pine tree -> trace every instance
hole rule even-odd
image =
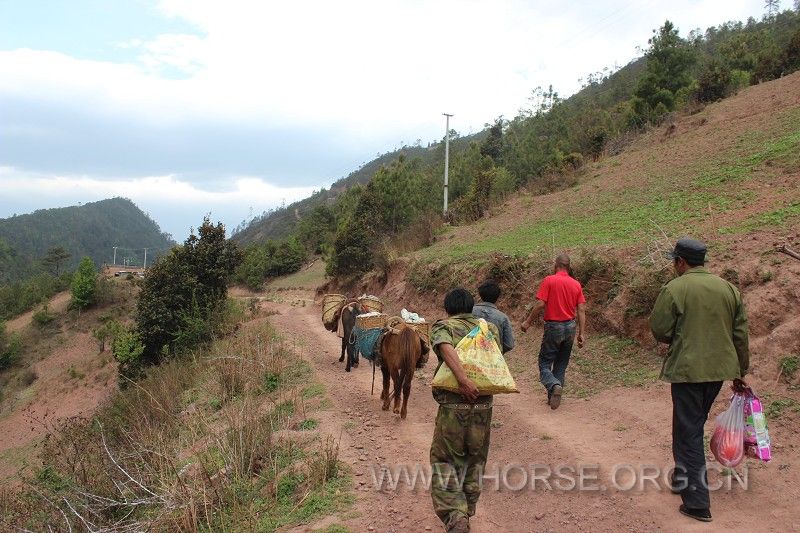
[[[646,53],[647,63],[645,72],[637,85],[632,105],[635,112],[644,121],[655,120],[662,115],[675,109],[677,93],[692,83],[691,68],[696,60],[696,53],[679,35],[678,31],[668,19],[649,41],[650,47]]]
[[[71,288],[72,290],[72,305],[79,309],[84,309],[93,303],[97,285],[97,273],[94,263],[91,258],[87,256],[82,259],[78,269],[74,275]]]
[[[775,18],[778,13],[780,9],[780,0],[766,0],[764,6],[767,13],[767,17],[771,20]]]
[[[46,256],[41,259],[41,263],[47,268],[52,269],[54,276],[59,276],[60,265],[72,256],[61,246],[49,248]]]

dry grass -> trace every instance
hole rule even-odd
[[[213,344],[207,353],[173,361],[151,370],[146,378],[118,392],[93,420],[73,418],[48,435],[42,447],[40,465],[23,490],[0,493],[0,528],[80,530],[119,532],[146,530],[182,531],[269,530],[340,508],[347,500],[343,476],[338,459],[338,445],[329,438],[320,440],[316,432],[292,431],[294,417],[308,418],[302,389],[307,386],[307,365],[265,325],[241,328],[237,334]],[[209,397],[224,398],[217,410],[210,407]],[[283,436],[287,432],[301,437]]]

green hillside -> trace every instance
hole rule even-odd
[[[701,31],[682,32],[669,21],[654,30],[643,55],[620,69],[606,69],[583,77],[583,89],[565,100],[553,86],[535,88],[517,116],[509,119],[501,117],[479,134],[454,140],[450,163],[449,212],[441,217],[444,143],[385,154],[326,191],[252,221],[236,238],[248,244],[286,238],[312,253],[322,253],[328,265],[327,274],[336,277],[356,277],[376,267],[381,270],[393,257],[431,245],[441,224],[466,225],[483,219],[510,198],[531,192],[534,196],[570,188],[585,180],[583,174],[597,170],[597,163],[628,150],[641,135],[672,120],[679,114],[696,114],[712,103],[727,99],[751,86],[784,77],[800,68],[800,12],[789,10],[744,22],[729,22]],[[659,167],[641,178],[660,193],[656,205],[647,198],[634,198],[620,204],[615,193],[600,200],[600,206],[586,205],[574,216],[576,228],[589,224],[597,230],[574,244],[610,243],[619,237],[630,241],[650,218],[667,222],[687,219],[680,212],[705,206],[706,211],[725,209],[747,199],[730,197],[729,180],[740,180],[748,168],[773,159],[773,151],[760,152],[755,145],[747,157],[761,158],[750,163],[732,152],[699,167],[679,171],[697,174],[693,191],[686,197],[662,189],[670,167]],[[526,251],[531,247],[530,230],[551,240],[564,227],[556,212],[551,221],[518,225],[519,242],[495,244],[513,251]],[[250,248],[245,264],[255,263],[260,249]],[[620,218],[631,222],[626,228],[618,225]],[[794,120],[780,116],[778,121]]]
[[[84,256],[90,256],[97,265],[112,262],[114,246],[120,247],[117,257],[118,263],[126,256],[131,264],[142,264],[143,248],[148,247],[148,262],[159,251],[165,251],[175,244],[170,236],[161,232],[160,227],[132,202],[124,198],[114,198],[77,206],[41,210],[0,220],[0,283],[12,283],[46,271],[41,261],[52,248],[61,247],[70,255],[59,266],[60,272],[73,270]]]
[[[766,230],[785,239],[800,220],[800,192],[797,179],[800,167],[800,72],[781,79],[744,90],[739,95],[708,106],[700,112],[676,118],[640,137],[622,153],[587,165],[576,175],[577,185],[545,196],[524,192],[500,206],[495,216],[467,226],[447,228],[440,233],[435,244],[415,253],[423,267],[431,263],[460,265],[485,263],[490,256],[498,253],[520,256],[551,255],[554,249],[610,247],[636,250],[636,257],[647,256],[647,246],[664,237],[691,234],[717,241],[739,241],[742,235]]]

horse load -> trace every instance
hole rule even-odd
[[[380,367],[381,357],[381,346],[383,337],[390,334],[397,335],[401,333],[403,327],[407,327],[416,332],[421,341],[421,347],[424,353],[417,363],[416,368],[422,368],[427,361],[428,347],[430,343],[430,324],[423,319],[414,314],[414,321],[410,320],[409,313],[403,308],[400,316],[392,316],[374,311],[358,315],[356,319],[356,324],[352,334],[352,342],[356,343],[360,354],[366,359],[377,363]]]

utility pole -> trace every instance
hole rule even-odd
[[[147,248],[144,248],[144,262],[143,269],[146,269],[147,251]]]
[[[444,197],[443,214],[446,215],[448,208],[448,187],[449,179],[448,175],[449,167],[449,118],[453,116],[452,114],[444,113],[443,114],[446,118],[445,154],[444,183]]]
[[[114,246],[113,249],[113,259],[112,264],[115,265],[116,265],[116,258],[117,246]]]

